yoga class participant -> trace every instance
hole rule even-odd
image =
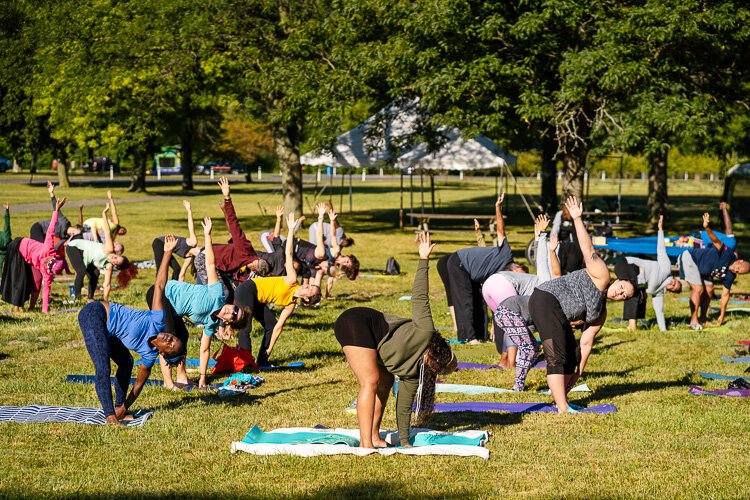
[[[105,226],[103,218],[89,218],[83,222],[83,238],[90,241],[101,242],[104,240],[104,236]],[[110,190],[107,193],[108,205],[111,209],[111,220],[107,219],[107,226],[113,241],[117,235],[124,235],[128,232],[125,227],[120,225],[120,221],[117,212],[115,201]]]
[[[624,300],[633,296],[635,289],[631,281],[617,280],[610,284],[610,275],[607,266],[595,251],[582,219],[583,207],[574,196],[566,200],[566,206],[573,220],[578,243],[584,256],[585,268],[541,284],[533,292],[529,301],[530,316],[540,335],[547,362],[547,382],[559,412],[577,412],[567,401],[567,393],[582,374],[592,350],[593,342],[606,319],[606,300]],[[580,323],[583,329],[580,342],[580,361],[571,322]]]
[[[562,209],[557,212],[553,219],[551,231],[551,236],[556,236],[560,243],[558,251],[558,257],[560,262],[562,273],[565,274],[584,268],[584,257],[577,239],[576,232],[573,226],[573,220],[564,203]]]
[[[12,304],[14,312],[19,312],[26,300],[30,298],[30,309],[34,309],[40,290],[42,294],[42,312],[49,313],[50,294],[53,277],[61,272],[64,266],[64,261],[57,256],[54,246],[54,231],[60,208],[65,204],[65,197],[57,202],[44,241],[40,243],[30,238],[18,238],[9,245],[7,251],[7,261],[3,269],[2,286],[2,292],[3,300]]]
[[[296,299],[300,298],[305,305],[314,305],[320,301],[320,284],[314,280],[299,286],[292,256],[294,239],[293,234],[297,223],[294,213],[290,213],[287,218],[288,236],[285,242],[285,258],[286,274],[281,277],[254,278],[243,283],[235,291],[234,304],[241,310],[248,311],[256,321],[260,323],[264,330],[264,335],[257,357],[258,366],[270,366],[269,357],[282,332],[284,325],[295,309]],[[247,325],[238,332],[238,344],[240,348],[251,350],[250,333],[253,325],[248,321]],[[278,321],[269,307],[270,303],[282,309]]]
[[[695,330],[701,330],[706,320],[707,310],[714,293],[714,287],[713,280],[720,280],[723,286],[720,305],[720,313],[716,325],[720,326],[723,322],[730,296],[730,291],[737,274],[744,274],[750,272],[750,263],[737,257],[716,235],[710,227],[710,216],[707,212],[703,214],[703,226],[713,245],[707,248],[700,248],[685,250],[678,258],[678,264],[680,271],[680,277],[685,279],[691,287],[690,304],[691,312],[690,327]]]
[[[197,246],[197,240],[191,206],[189,201],[183,199],[182,203],[187,212],[188,238],[176,236],[177,245],[173,252],[170,261],[170,267],[172,270],[172,280],[176,280],[183,281],[185,272],[192,262],[194,255],[190,252]],[[163,257],[163,247],[166,236],[161,236],[154,239],[152,243],[152,248],[157,269],[160,267],[160,263]],[[175,254],[183,259],[183,264],[181,267],[174,257]]]
[[[396,417],[401,446],[409,447],[409,443],[412,408],[416,398],[417,425],[422,425],[429,417],[434,406],[435,382],[438,374],[449,373],[456,369],[457,361],[448,344],[435,330],[429,302],[429,257],[434,247],[428,234],[421,234],[418,252],[420,257],[414,279],[412,294],[412,319],[393,316],[367,307],[357,307],[346,310],[339,316],[334,325],[334,333],[343,350],[347,361],[359,382],[359,391],[357,399],[357,412],[360,434],[360,446],[364,448],[386,447],[387,443],[379,437],[379,431],[384,409],[396,375],[400,378],[396,402]]]
[[[7,254],[7,247],[12,241],[10,218],[10,211],[8,203],[3,203],[4,213],[4,223],[3,230],[0,234],[0,274],[4,273],[3,272],[5,259]]]
[[[495,204],[497,223],[497,246],[464,248],[440,258],[437,263],[437,269],[446,291],[448,303],[457,333],[458,339],[474,345],[485,339],[486,329],[486,314],[480,286],[491,276],[503,270],[514,271],[523,271],[522,267],[513,262],[512,252],[505,236],[505,229],[501,209],[505,194],[501,194]]]
[[[660,215],[658,222],[657,257],[656,261],[634,257],[626,257],[615,264],[615,273],[619,279],[629,280],[640,286],[645,286],[645,293],[638,289],[632,298],[625,300],[623,311],[623,319],[628,320],[628,330],[635,331],[637,319],[645,318],[645,294],[650,295],[658,326],[661,331],[667,330],[664,312],[664,292],[681,293],[682,285],[679,279],[673,279],[671,271],[671,262],[667,254],[666,249],[663,228],[663,215]]]
[[[181,317],[187,317],[197,325],[203,325],[203,333],[200,344],[199,387],[204,388],[207,384],[206,380],[212,339],[217,333],[222,322],[234,328],[241,328],[247,320],[244,311],[230,304],[225,304],[225,293],[215,265],[211,232],[213,223],[207,216],[202,222],[205,250],[205,267],[207,278],[206,284],[201,285],[172,280],[168,281],[165,288],[165,309],[170,313],[164,330],[173,332],[186,344],[189,335]],[[177,381],[184,384],[188,382],[184,363],[177,365]],[[166,386],[173,387],[171,370],[162,363],[162,370]],[[146,299],[149,300],[149,292]]]
[[[55,246],[55,250],[57,254],[61,259],[65,259],[65,251],[64,246],[68,239],[81,234],[81,228],[72,225],[68,219],[63,215],[62,211],[58,211],[58,219],[54,230]],[[48,227],[50,227],[51,219],[35,222],[30,229],[30,237],[36,241],[40,242],[44,242]],[[54,191],[54,185],[48,181],[47,188],[53,210],[56,206],[57,201]]]
[[[120,288],[125,288],[137,274],[137,267],[121,254],[124,250],[121,244],[113,242],[107,215],[110,206],[108,204],[102,212],[102,218],[105,230],[103,233],[104,243],[100,243],[80,238],[71,239],[66,247],[66,253],[75,273],[74,287],[75,297],[80,300],[84,277],[88,275],[89,281],[87,300],[93,300],[97,286],[100,271],[104,271],[103,300],[108,300],[111,289],[111,281],[113,270],[118,269],[117,281]]]
[[[95,370],[95,389],[108,424],[121,425],[120,419],[126,418],[127,409],[135,402],[150,374],[158,355],[162,356],[170,363],[178,363],[184,356],[185,345],[175,336],[162,331],[164,326],[164,314],[162,303],[169,265],[165,260],[159,268],[154,285],[154,293],[151,311],[133,309],[113,302],[103,301],[91,302],[83,307],[77,317],[87,350],[93,362]],[[130,349],[141,356],[141,363],[136,380],[129,395],[125,397],[130,383],[133,361]],[[115,376],[115,400],[113,406],[110,376],[111,372],[110,359],[118,366]],[[176,242],[168,236],[165,245],[165,254],[170,254]]]
[[[330,250],[334,245],[334,240],[339,248],[349,247],[354,245],[354,240],[346,235],[343,228],[339,224],[339,219],[335,217],[328,223],[324,222],[322,223],[318,222],[311,224],[308,230],[308,241],[313,242],[317,241],[317,237],[318,227],[323,227],[323,241],[326,248]],[[328,211],[335,213],[333,206],[329,200],[328,205]]]

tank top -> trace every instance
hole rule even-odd
[[[257,291],[257,297],[259,301],[264,304],[268,304],[272,303],[282,308],[285,308],[296,301],[294,294],[299,287],[297,283],[290,285],[286,283],[284,277],[267,277],[265,278],[253,278]]]
[[[539,285],[537,288],[553,295],[558,301],[566,317],[570,321],[583,320],[589,324],[601,316],[605,305],[606,295],[597,288],[585,269],[581,269]]]

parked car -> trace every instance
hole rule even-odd
[[[108,172],[111,166],[114,170],[115,173],[120,171],[119,165],[110,158],[106,157],[96,157],[91,160],[83,163],[80,167],[85,171],[98,173],[101,172]]]
[[[4,157],[0,157],[0,173],[3,173],[9,170],[11,170],[12,166],[12,161],[9,159]]]
[[[214,174],[240,174],[245,172],[247,168],[247,165],[219,161],[197,164],[196,172],[207,175],[213,170]]]

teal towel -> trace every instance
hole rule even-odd
[[[332,433],[303,432],[285,433],[266,433],[256,426],[254,426],[241,441],[247,444],[344,444],[355,447],[359,447],[359,440],[348,436]]]

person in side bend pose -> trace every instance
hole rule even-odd
[[[104,236],[105,226],[103,218],[89,218],[83,222],[82,229],[84,239],[96,242],[104,242]],[[107,218],[107,224],[108,230],[113,241],[114,241],[117,235],[124,235],[128,232],[125,227],[120,225],[120,220],[117,214],[116,204],[111,191],[108,189],[107,194],[108,205],[111,209],[111,220]]]
[[[3,272],[5,259],[7,254],[7,246],[13,241],[11,232],[10,215],[10,207],[8,203],[3,203],[4,213],[4,223],[3,230],[0,234],[0,276]]]
[[[528,305],[531,318],[540,335],[547,362],[547,382],[559,412],[577,412],[567,401],[567,393],[582,374],[592,350],[593,342],[606,319],[606,300],[625,300],[633,296],[635,290],[631,281],[617,280],[611,283],[608,267],[594,250],[590,237],[582,219],[583,207],[574,196],[566,200],[566,206],[573,220],[579,245],[584,256],[585,268],[541,284],[532,293]],[[583,329],[580,342],[580,359],[579,361],[576,342],[570,322],[581,322]]]
[[[701,330],[706,320],[707,310],[714,292],[713,280],[720,280],[724,288],[722,292],[719,317],[716,324],[721,325],[724,319],[732,285],[738,274],[744,274],[750,272],[750,263],[737,257],[715,234],[710,227],[710,217],[709,213],[703,213],[703,226],[712,243],[711,247],[686,250],[678,257],[678,264],[680,271],[680,277],[685,279],[691,287],[690,304],[691,312],[690,327],[695,330]]]
[[[625,301],[623,316],[628,322],[628,330],[636,331],[636,321],[645,317],[645,294],[652,295],[652,304],[660,331],[667,331],[664,313],[664,296],[667,291],[674,293],[680,293],[682,289],[681,281],[672,277],[671,262],[667,253],[664,239],[663,222],[663,215],[660,215],[658,222],[657,261],[628,256],[616,263],[615,268],[615,274],[620,279],[626,279],[640,286],[646,286],[644,294],[638,289],[633,297]]]
[[[207,384],[206,380],[212,339],[217,333],[222,322],[237,328],[243,326],[247,320],[245,311],[225,303],[225,293],[215,265],[211,233],[212,229],[212,220],[207,217],[202,221],[205,249],[205,267],[207,274],[207,283],[202,285],[170,280],[166,283],[163,302],[166,313],[166,324],[163,330],[176,335],[186,346],[189,334],[181,317],[188,317],[193,323],[203,325],[203,333],[200,344],[199,387],[204,388]],[[165,386],[174,388],[171,370],[162,359],[161,365]],[[177,382],[184,384],[189,383],[184,362],[177,364]],[[153,290],[149,290],[146,295],[147,303],[151,304]]]
[[[444,285],[449,306],[457,333],[458,339],[474,344],[484,340],[486,332],[486,313],[480,286],[492,275],[503,270],[514,271],[524,271],[523,267],[513,262],[512,252],[505,236],[505,230],[501,208],[505,194],[501,194],[495,204],[497,223],[497,245],[486,247],[467,247],[442,257],[437,261],[437,270]]]
[[[429,302],[429,258],[434,247],[428,234],[421,234],[418,250],[419,259],[413,285],[411,318],[398,317],[365,307],[357,307],[346,310],[339,316],[334,325],[334,333],[342,348],[347,361],[358,380],[360,386],[357,401],[357,414],[360,433],[360,446],[364,448],[386,447],[387,443],[379,437],[379,431],[384,409],[396,375],[400,378],[396,402],[396,418],[401,446],[409,446],[412,409],[416,397],[417,424],[423,424],[429,417],[434,406],[435,383],[438,374],[452,372],[456,368],[457,360],[449,345],[435,329]]]
[[[514,368],[518,347],[514,340],[516,336],[510,336],[511,324],[507,330],[502,327],[502,322],[498,323],[497,319],[507,319],[507,314],[497,315],[498,307],[507,299],[513,296],[530,296],[536,286],[560,275],[558,257],[549,253],[546,237],[543,233],[549,223],[549,219],[544,215],[539,215],[535,221],[534,229],[536,245],[536,274],[502,271],[493,275],[486,280],[482,287],[482,294],[487,305],[492,313],[495,327],[495,341],[498,351],[501,355],[500,365],[505,368]],[[527,346],[526,338],[524,342],[524,356],[528,357]],[[549,247],[554,251],[556,244]]]
[[[108,223],[107,213],[109,209],[108,204],[101,214],[105,229],[103,233],[104,243],[99,243],[81,238],[73,238],[67,245],[66,252],[75,273],[74,288],[76,298],[80,298],[85,275],[89,277],[88,300],[93,300],[98,282],[100,271],[104,271],[103,300],[108,300],[111,289],[111,278],[115,268],[119,270],[117,277],[118,285],[124,289],[137,274],[137,267],[121,254],[125,250],[121,244],[113,242]]]
[[[19,312],[26,300],[30,298],[30,309],[34,308],[40,292],[42,293],[42,312],[49,313],[51,287],[54,275],[63,271],[64,263],[55,252],[54,243],[54,231],[60,208],[65,204],[65,197],[57,202],[44,241],[40,243],[30,238],[17,238],[8,247],[7,262],[3,269],[2,288],[3,300],[12,304],[14,312]]]
[[[573,220],[564,203],[562,209],[557,212],[553,219],[551,231],[551,236],[556,236],[559,242],[558,256],[563,274],[584,268],[584,260],[574,227]]]
[[[191,205],[189,201],[183,199],[182,203],[187,212],[188,238],[176,236],[177,245],[173,252],[170,261],[170,267],[172,270],[172,280],[183,280],[186,269],[191,263],[194,257],[191,251],[197,246],[197,241]],[[161,236],[154,239],[152,243],[152,248],[157,269],[158,269],[164,254],[163,249],[165,236]],[[174,257],[175,254],[183,259],[183,265],[181,266]]]
[[[249,311],[253,318],[260,323],[264,330],[264,336],[257,357],[258,366],[266,366],[270,365],[269,357],[282,332],[284,325],[293,312],[298,298],[306,305],[313,305],[320,301],[320,283],[312,279],[310,283],[300,285],[297,280],[297,276],[292,255],[294,242],[294,229],[297,223],[294,213],[290,213],[287,218],[288,236],[285,242],[285,258],[286,275],[279,277],[254,278],[243,283],[235,291],[234,304],[241,309]],[[240,348],[251,350],[250,334],[252,326],[249,320],[247,326],[240,330],[238,334],[238,344]],[[268,306],[270,303],[282,309],[278,321]]]
[[[151,372],[152,366],[160,354],[170,363],[176,363],[184,357],[185,345],[174,335],[163,332],[164,322],[163,295],[168,273],[168,261],[163,261],[160,267],[154,285],[154,293],[151,311],[133,309],[113,302],[103,301],[90,302],[79,311],[78,320],[85,344],[95,368],[95,389],[108,424],[119,425],[139,395]],[[131,392],[126,396],[129,387],[133,365],[133,360],[130,349],[140,355],[142,362]],[[110,359],[118,366],[115,376],[115,400],[113,405],[110,377],[111,372]],[[165,254],[171,253],[176,241],[168,236],[165,242]]]
[[[349,247],[354,245],[354,240],[346,235],[343,228],[339,224],[339,218],[335,217],[329,223],[323,222],[324,223],[316,222],[311,224],[308,230],[308,241],[313,242],[317,241],[317,235],[319,226],[323,228],[323,239],[325,247],[330,251],[334,248],[334,239],[339,248]],[[330,201],[327,204],[329,213],[331,212],[336,213]]]
[[[71,223],[61,211],[58,211],[58,219],[54,231],[54,237],[57,241],[54,243],[56,252],[59,258],[65,260],[65,245],[69,239],[81,234],[81,228],[71,224]],[[47,231],[51,221],[50,219],[46,219],[33,224],[30,229],[30,237],[36,241],[40,242],[44,242]],[[47,188],[53,210],[56,206],[57,200],[54,191],[54,185],[48,181]]]

